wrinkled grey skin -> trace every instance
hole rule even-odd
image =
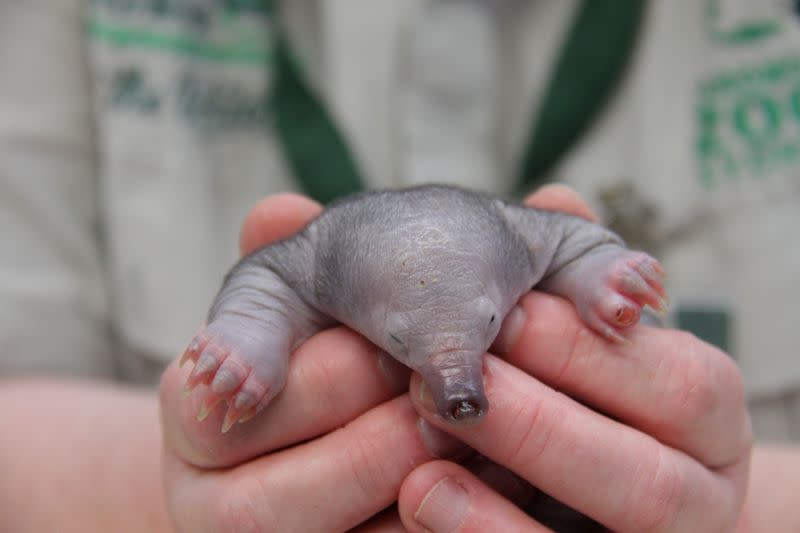
[[[489,408],[483,389],[482,357],[496,337],[504,317],[524,293],[535,287],[568,297],[581,310],[582,275],[580,265],[596,262],[599,269],[625,250],[619,237],[602,227],[573,216],[515,205],[491,196],[446,186],[426,186],[411,189],[360,194],[335,202],[296,236],[263,248],[242,259],[228,274],[209,314],[206,334],[227,350],[231,373],[223,363],[213,383],[220,392],[239,387],[240,395],[230,403],[242,412],[247,408],[260,409],[283,388],[290,351],[312,334],[337,322],[350,326],[401,362],[420,373],[431,392],[440,415],[454,422],[478,418]],[[250,373],[236,378],[236,366],[250,369]],[[591,322],[590,311],[584,304],[584,319]]]

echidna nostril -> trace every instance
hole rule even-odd
[[[451,407],[450,414],[453,419],[457,421],[463,421],[477,418],[483,415],[483,410],[479,403],[467,399],[456,401]]]

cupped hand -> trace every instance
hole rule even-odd
[[[342,327],[313,336],[293,356],[286,388],[258,417],[221,435],[222,408],[212,411],[205,422],[196,421],[203,390],[185,399],[180,392],[188,371],[173,364],[162,379],[161,402],[165,441],[165,473],[170,512],[180,531],[236,530],[363,531],[441,530],[440,525],[457,531],[535,529],[540,525],[514,505],[532,494],[524,479],[613,530],[681,530],[688,523],[696,531],[722,530],[735,519],[746,481],[751,438],[738,371],[725,355],[683,333],[639,327],[627,346],[609,345],[584,328],[567,302],[532,292],[507,319],[495,349],[506,352],[506,362],[488,355],[486,379],[491,408],[483,424],[469,429],[451,428],[425,409],[427,399],[417,378],[413,382],[413,404],[426,419],[419,419],[407,395],[398,396],[408,386],[407,375],[362,338]],[[295,232],[322,210],[317,204],[296,195],[280,195],[266,199],[252,211],[242,230],[242,254]],[[591,212],[571,190],[549,186],[527,200],[529,204],[591,217]],[[430,459],[463,453],[460,443],[435,430],[436,425],[448,431],[496,462],[484,468]],[[449,487],[457,489],[440,504]],[[400,492],[399,513],[393,505]]]
[[[480,424],[472,427],[451,426],[439,417],[419,376],[412,377],[410,396],[419,413],[435,427],[441,428],[558,501],[614,531],[732,532],[745,496],[752,439],[740,372],[727,355],[685,332],[637,325],[626,344],[609,343],[588,330],[567,301],[532,291],[507,318],[494,348],[507,352],[502,359],[488,354],[483,375],[491,408]],[[398,508],[405,527],[412,532],[546,531],[544,524],[518,508],[461,466],[449,461],[433,461],[416,468],[402,485]],[[546,201],[536,195],[528,200],[531,205],[565,210],[591,218],[591,213],[571,191],[561,188],[548,191]]]

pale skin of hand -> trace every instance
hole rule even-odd
[[[456,531],[482,530],[490,519],[501,530],[536,527],[535,522],[454,462],[433,461],[418,428],[416,410],[518,473],[559,494],[571,505],[625,529],[629,526],[613,504],[626,496],[628,516],[644,524],[673,521],[676,528],[700,518],[693,530],[734,518],[745,483],[750,437],[737,374],[721,355],[684,334],[641,328],[628,347],[609,347],[589,336],[568,304],[552,297],[532,293],[508,322],[497,346],[518,369],[490,355],[487,385],[493,408],[486,424],[467,430],[450,430],[427,412],[415,378],[411,397],[397,394],[406,384],[379,369],[374,348],[344,327],[320,334],[295,354],[288,388],[264,414],[227,436],[219,435],[217,421],[199,424],[180,392],[183,375],[172,365],[162,383],[162,413],[167,429],[163,436],[158,421],[158,399],[150,392],[86,382],[24,381],[0,383],[0,415],[7,429],[0,440],[0,529],[79,531],[170,531],[168,511],[183,530],[203,531],[254,522],[269,529],[283,522],[309,531],[349,524],[363,531],[420,531],[414,515],[431,488],[449,477],[469,493],[466,515]],[[800,490],[800,449],[759,447],[755,450],[749,490],[738,531],[796,531],[800,526],[796,495]],[[320,209],[315,203],[291,194],[263,200],[249,215],[241,236],[244,251],[294,232]],[[558,187],[543,189],[531,199],[532,204],[592,216],[573,192]],[[654,453],[664,461],[662,472],[673,472],[671,491],[651,471]],[[559,389],[611,415],[616,423],[553,391]],[[341,499],[360,494],[353,505],[319,507],[317,503]],[[399,505],[364,523],[373,511],[398,497]],[[445,439],[432,439],[439,455],[454,451]],[[720,504],[710,504],[697,517],[698,502],[720,497]],[[676,361],[657,358],[670,349],[678,353]],[[222,464],[237,465],[211,472],[202,467]],[[295,444],[316,434],[321,436],[304,445]],[[533,408],[539,413],[531,419],[523,410]],[[680,364],[695,361],[693,372]],[[600,481],[604,491],[588,490]],[[162,440],[167,451],[162,471]],[[402,460],[413,466],[393,467]]]

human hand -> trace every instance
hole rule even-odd
[[[507,352],[503,359],[487,354],[484,370],[486,392],[491,408],[479,426],[451,426],[439,417],[418,375],[412,378],[410,393],[415,408],[431,425],[441,428],[551,496],[614,531],[733,531],[742,505],[747,482],[752,437],[740,373],[728,356],[687,333],[638,325],[630,334],[628,344],[609,344],[586,328],[570,304],[556,297],[532,291],[508,317],[494,347]],[[402,484],[398,507],[403,524],[411,531],[544,531],[543,525],[489,488],[461,466],[449,461],[431,461],[416,468]],[[527,203],[541,207],[556,208],[591,218],[589,209],[567,189],[549,189],[545,201],[535,194]]]
[[[497,347],[512,346],[508,359],[543,381],[539,383],[491,357],[486,368],[500,367],[487,382],[500,402],[493,401],[489,425],[502,428],[504,418],[509,434],[529,426],[529,440],[547,419],[508,421],[510,409],[522,417],[527,406],[510,401],[514,387],[502,389],[495,376],[521,378],[508,381],[527,394],[541,395],[539,413],[564,413],[571,420],[595,420],[586,427],[603,429],[596,440],[591,431],[557,421],[546,439],[548,454],[571,453],[555,474],[568,472],[573,479],[551,478],[538,462],[532,472],[509,459],[504,463],[545,490],[568,492],[574,496],[559,498],[603,522],[614,512],[612,487],[618,502],[630,483],[610,484],[606,495],[590,489],[586,482],[617,473],[636,477],[642,487],[629,498],[631,523],[658,523],[648,512],[659,508],[680,527],[698,507],[679,497],[715,484],[732,511],[714,505],[710,510],[735,517],[746,477],[749,437],[738,372],[724,356],[684,334],[638,331],[627,348],[608,347],[583,328],[568,304],[543,295],[529,295],[507,321]],[[198,424],[194,418],[203,394],[188,401],[179,397],[179,385],[186,378],[172,365],[162,381],[162,412],[166,442],[167,487],[172,515],[180,528],[200,531],[243,527],[331,531],[360,524],[363,531],[403,530],[395,511],[391,509],[370,522],[365,519],[393,501],[402,478],[417,464],[459,448],[428,428],[421,433],[404,397],[389,401],[406,383],[386,378],[387,373],[376,370],[374,348],[342,327],[311,339],[295,353],[288,387],[260,417],[221,436],[217,431],[222,413],[211,413],[209,424]],[[415,531],[412,514],[428,489],[447,473],[472,490],[470,513],[461,530],[475,525],[475,517],[482,517],[484,525],[535,527],[528,517],[453,463],[433,462],[416,469],[403,484],[400,507],[406,526]],[[316,204],[292,196],[269,199],[251,213],[242,233],[243,252],[292,233],[320,210]],[[557,187],[539,192],[529,203],[591,217],[590,212],[573,193]],[[485,454],[503,463],[502,449],[484,424],[467,432]],[[545,387],[548,382],[631,425],[627,428],[583,408]],[[496,467],[477,471],[514,501],[514,486]],[[727,448],[719,443],[716,431],[731,428],[742,454],[724,464],[711,460],[733,455],[734,441]],[[646,479],[654,455],[664,458],[668,478]],[[670,346],[685,346],[700,355],[693,365],[685,353],[676,362],[667,357]],[[644,455],[622,456],[604,440],[610,439]],[[592,452],[599,462],[607,456],[617,461],[581,469]],[[657,379],[651,384],[633,379],[652,373]],[[652,405],[652,395],[665,401],[664,410]],[[694,498],[695,503],[716,495],[713,490]],[[674,493],[657,493],[671,480]],[[560,333],[576,348],[565,351]],[[586,379],[597,368],[600,372],[593,382]],[[352,419],[357,420],[338,431],[334,429]],[[648,433],[676,450],[658,444]],[[525,318],[536,310],[536,322]],[[640,470],[632,473],[630,465],[641,465]],[[680,421],[670,419],[685,410]],[[559,372],[566,359],[573,361]]]

